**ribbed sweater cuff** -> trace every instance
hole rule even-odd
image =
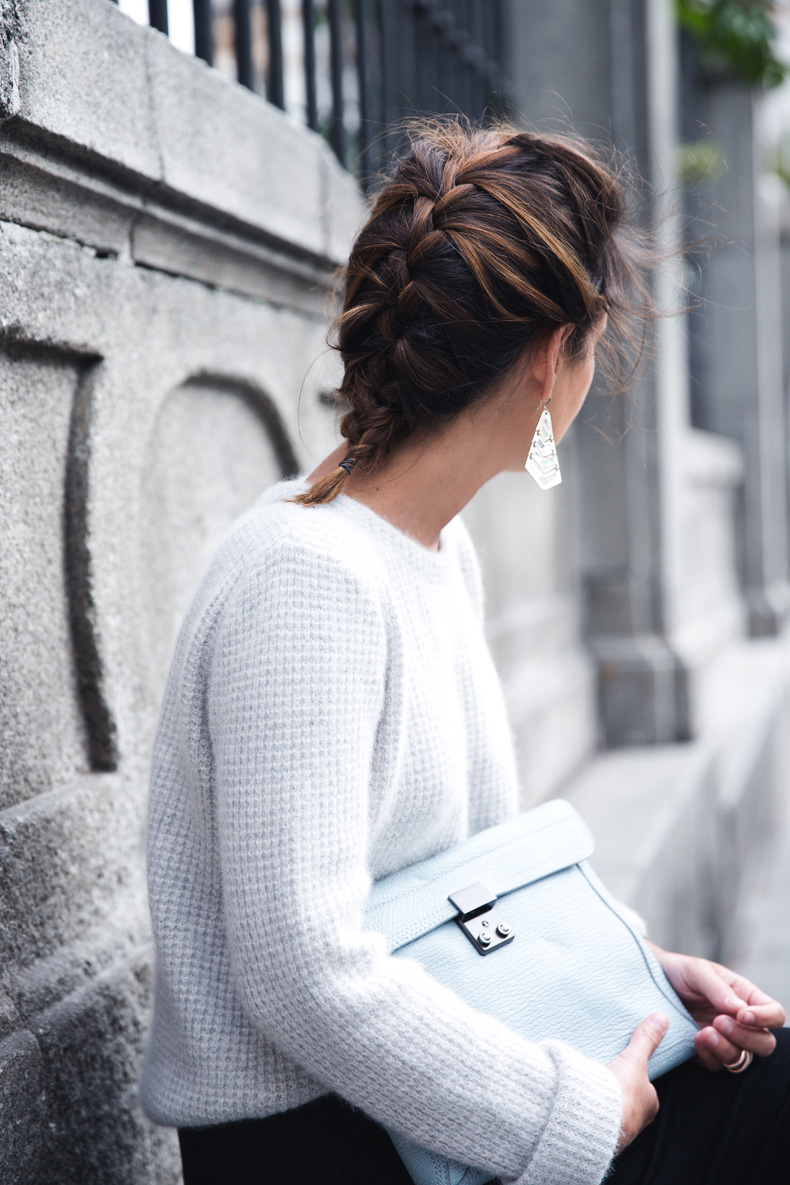
[[[514,1181],[512,1185],[599,1185],[615,1153],[620,1131],[622,1108],[622,1093],[617,1079],[605,1066],[592,1062],[561,1042],[545,1041],[540,1044],[554,1060],[560,1075],[555,1105],[528,1169]]]

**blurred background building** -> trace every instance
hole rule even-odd
[[[656,325],[656,359],[626,398],[595,388],[560,451],[564,483],[546,495],[522,475],[500,475],[464,511],[483,560],[490,636],[517,736],[525,808],[559,792],[573,801],[597,834],[596,868],[613,890],[644,913],[656,941],[758,968],[768,991],[790,988],[783,922],[790,885],[771,872],[783,849],[790,686],[787,408],[790,343],[790,5],[747,0],[193,0],[0,0],[0,492],[0,1177],[5,1185],[162,1185],[179,1180],[174,1134],[148,1125],[134,1102],[137,1066],[149,1003],[151,956],[143,877],[143,835],[150,742],[173,637],[200,572],[228,524],[274,479],[310,467],[334,445],[337,359],[324,348],[335,274],[364,215],[364,194],[400,140],[396,121],[414,110],[497,114],[614,142],[647,178],[642,215],[668,248],[656,285],[669,316]]]

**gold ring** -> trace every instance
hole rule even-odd
[[[744,1049],[735,1063],[728,1064],[724,1064],[724,1068],[731,1073],[741,1073],[747,1069],[751,1064],[753,1059],[753,1053]]]

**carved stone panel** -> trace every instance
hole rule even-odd
[[[60,785],[88,767],[84,730],[76,691],[65,572],[64,520],[66,471],[73,400],[79,385],[82,367],[79,359],[48,348],[5,344],[0,349],[0,482],[3,510],[0,516],[0,670],[0,808]]]
[[[275,408],[264,396],[238,384],[201,378],[184,384],[167,395],[157,415],[143,472],[140,527],[141,581],[150,651],[149,671],[155,695],[162,687],[176,633],[202,573],[227,528],[269,485],[297,466]]]

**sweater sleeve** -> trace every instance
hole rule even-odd
[[[211,658],[208,695],[223,903],[234,975],[242,1004],[255,1026],[315,1078],[381,1122],[432,1149],[524,1185],[558,1182],[598,1185],[614,1153],[621,1113],[620,1088],[610,1071],[557,1041],[528,1043],[496,1020],[477,1012],[429,976],[416,961],[389,956],[383,936],[363,930],[362,907],[371,882],[367,864],[370,778],[387,677],[386,627],[374,591],[336,559],[285,545],[237,583],[219,618]]]

